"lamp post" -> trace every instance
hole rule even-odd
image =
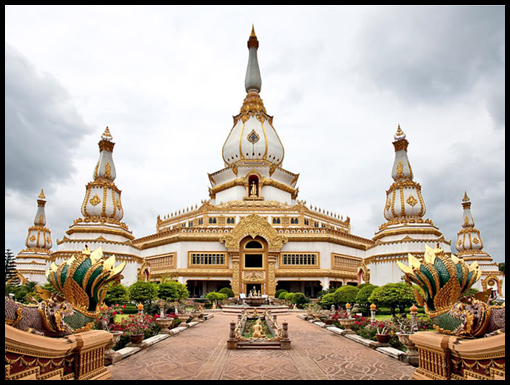
[[[376,312],[377,308],[375,304],[371,304],[370,306],[371,318],[371,324],[375,324],[376,320]]]

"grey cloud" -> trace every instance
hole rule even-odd
[[[424,7],[376,7],[356,37],[358,43],[354,68],[368,83],[374,83],[382,89],[391,89],[395,96],[408,103],[440,103],[448,99],[476,90],[478,97],[486,101],[488,111],[498,123],[504,116],[504,108],[501,102],[501,94],[504,90],[504,65],[505,23],[504,8],[495,6],[485,7],[450,7],[442,6]],[[486,72],[493,74],[491,78],[485,77]]]
[[[74,169],[72,162],[72,153],[78,146],[83,136],[90,132],[90,128],[84,123],[77,111],[69,94],[54,77],[48,74],[39,74],[31,63],[14,48],[5,42],[5,189],[32,194],[37,193],[42,188],[51,189],[50,184],[63,181],[70,177]]]

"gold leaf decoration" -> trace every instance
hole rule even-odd
[[[89,202],[94,206],[95,206],[102,202],[101,201],[99,197],[98,197],[96,193],[93,198],[91,198]]]
[[[412,195],[410,195],[408,199],[406,201],[408,204],[414,207],[418,202],[418,200]]]

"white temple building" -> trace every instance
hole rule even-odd
[[[44,272],[52,262],[59,264],[87,246],[92,250],[101,247],[105,256],[116,255],[117,263],[127,261],[122,283],[129,285],[139,280],[159,281],[164,277],[187,284],[191,296],[199,296],[229,286],[237,296],[254,288],[272,297],[279,288],[315,297],[319,291],[333,287],[369,282],[378,285],[401,281],[402,274],[396,261],[407,261],[408,252],[419,258],[423,256],[426,244],[434,249],[437,245],[451,255],[451,244],[432,221],[425,217],[426,207],[419,183],[415,182],[407,151],[409,142],[399,124],[394,140],[395,159],[391,174],[393,182],[386,193],[386,202],[381,208],[385,220],[370,239],[351,234],[351,220],[325,210],[307,206],[304,201],[298,199],[299,189],[297,185],[299,174],[283,169],[285,149],[260,96],[262,83],[257,56],[259,43],[253,29],[248,41],[249,58],[245,81],[246,96],[229,132],[225,131],[226,139],[221,150],[225,167],[209,174],[209,198],[198,205],[156,219],[156,233],[136,238],[122,220],[124,214],[120,189],[115,185],[116,169],[113,159],[113,138],[107,126],[99,142],[99,159],[93,171],[93,180],[86,185],[81,214],[57,242],[57,250],[52,253],[50,231],[45,227],[44,196],[38,200],[39,206],[35,226],[29,229],[26,250],[22,250],[17,257],[19,270],[27,279],[46,283]],[[484,272],[480,286],[493,288],[504,297],[504,277],[483,247],[479,233],[474,227],[466,195],[463,202],[465,219],[456,244],[459,257],[480,263]]]

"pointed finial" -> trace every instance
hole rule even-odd
[[[464,196],[462,200],[464,202],[468,202],[470,200],[468,196],[467,197],[467,193],[466,190]]]
[[[396,133],[394,137],[396,139],[394,140],[405,139],[406,136],[402,129],[401,130],[400,124],[398,124],[398,128]]]
[[[38,197],[38,199],[46,199],[45,195],[44,194],[43,189],[41,189],[41,191]]]
[[[112,140],[113,138],[109,130],[108,126],[107,126],[104,132],[101,137],[103,138],[101,139],[108,140]]]
[[[252,30],[250,36],[251,37],[255,37],[256,39],[256,35],[254,29],[254,25],[252,22]]]

